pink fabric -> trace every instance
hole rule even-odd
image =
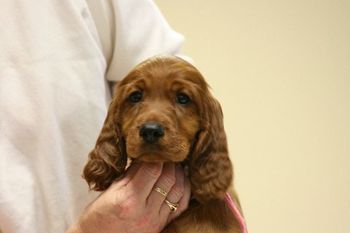
[[[227,203],[233,214],[239,223],[242,233],[248,233],[247,228],[244,217],[243,217],[238,208],[236,204],[232,199],[230,195],[227,193],[226,192],[225,200]]]

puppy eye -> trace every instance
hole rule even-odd
[[[135,103],[140,102],[143,96],[142,92],[138,91],[134,91],[136,92],[131,93],[128,98],[130,102]]]
[[[177,103],[184,105],[190,103],[191,101],[190,97],[187,95],[183,93],[180,93],[176,95],[176,99]]]

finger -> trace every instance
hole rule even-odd
[[[146,202],[147,198],[152,190],[154,185],[159,177],[162,171],[163,164],[161,163],[145,163],[143,162],[137,170],[135,174],[126,186],[129,186],[130,189],[133,190],[137,191],[136,195],[140,196],[140,200],[144,200]]]
[[[140,167],[142,163],[143,162],[140,162],[134,161],[127,170],[124,178],[123,179],[126,184],[130,182],[130,181],[134,176]]]
[[[124,186],[128,184],[133,177],[134,176],[141,165],[141,162],[135,161],[133,162],[132,162],[125,172],[125,174],[121,177],[115,180],[111,186],[116,187],[117,189]]]
[[[176,167],[175,172],[176,183],[175,184],[170,191],[167,196],[167,200],[171,203],[178,205],[184,193],[185,187],[185,182],[184,173],[182,168],[181,165],[178,164]],[[169,204],[169,203],[164,202],[161,208],[160,213],[161,216],[168,216],[169,214],[178,212],[178,210],[174,211],[176,212],[171,212],[171,210]]]
[[[185,176],[184,183],[184,190],[183,195],[178,203],[178,206],[177,211],[173,212],[171,212],[168,218],[168,223],[177,217],[182,213],[188,208],[189,202],[191,198],[191,186],[188,178],[186,177]]]
[[[173,186],[174,186],[176,177],[175,176],[175,165],[172,163],[165,163],[163,167],[163,169],[161,175],[157,181],[154,186],[154,188],[158,188],[162,191],[157,191],[153,190],[150,194],[147,201],[147,205],[153,210],[159,211],[167,195]],[[164,195],[160,192],[163,191],[166,193]]]

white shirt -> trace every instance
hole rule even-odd
[[[96,193],[88,191],[88,186],[81,177],[83,167],[87,160],[87,155],[94,145],[105,117],[110,97],[110,91],[107,81],[119,81],[135,65],[146,58],[158,54],[173,54],[178,53],[184,38],[171,29],[155,5],[151,0],[18,0],[1,0],[0,15],[0,228],[3,233],[49,233],[64,232],[76,219],[86,205],[95,197]]]

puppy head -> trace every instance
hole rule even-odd
[[[192,66],[182,60],[173,58],[154,58],[143,63],[136,67],[118,86],[116,91],[117,95],[116,98],[122,100],[120,107],[123,109],[123,113],[120,117],[120,126],[123,137],[126,143],[126,151],[129,157],[145,161],[170,161],[179,162],[184,160],[189,154],[196,135],[200,128],[200,117],[196,101],[200,91],[206,84],[198,71]]]
[[[116,86],[115,95],[110,106],[106,120],[94,150],[90,153],[88,163],[84,170],[84,177],[92,189],[101,191],[106,189],[112,182],[124,172],[127,160],[127,156],[134,159],[149,162],[163,162],[170,161],[175,162],[188,161],[192,190],[196,198],[201,201],[205,201],[215,198],[221,198],[231,182],[232,176],[232,168],[228,157],[225,133],[223,129],[222,114],[219,104],[210,94],[207,83],[197,69],[182,59],[174,57],[156,57],[145,61],[137,66]]]

